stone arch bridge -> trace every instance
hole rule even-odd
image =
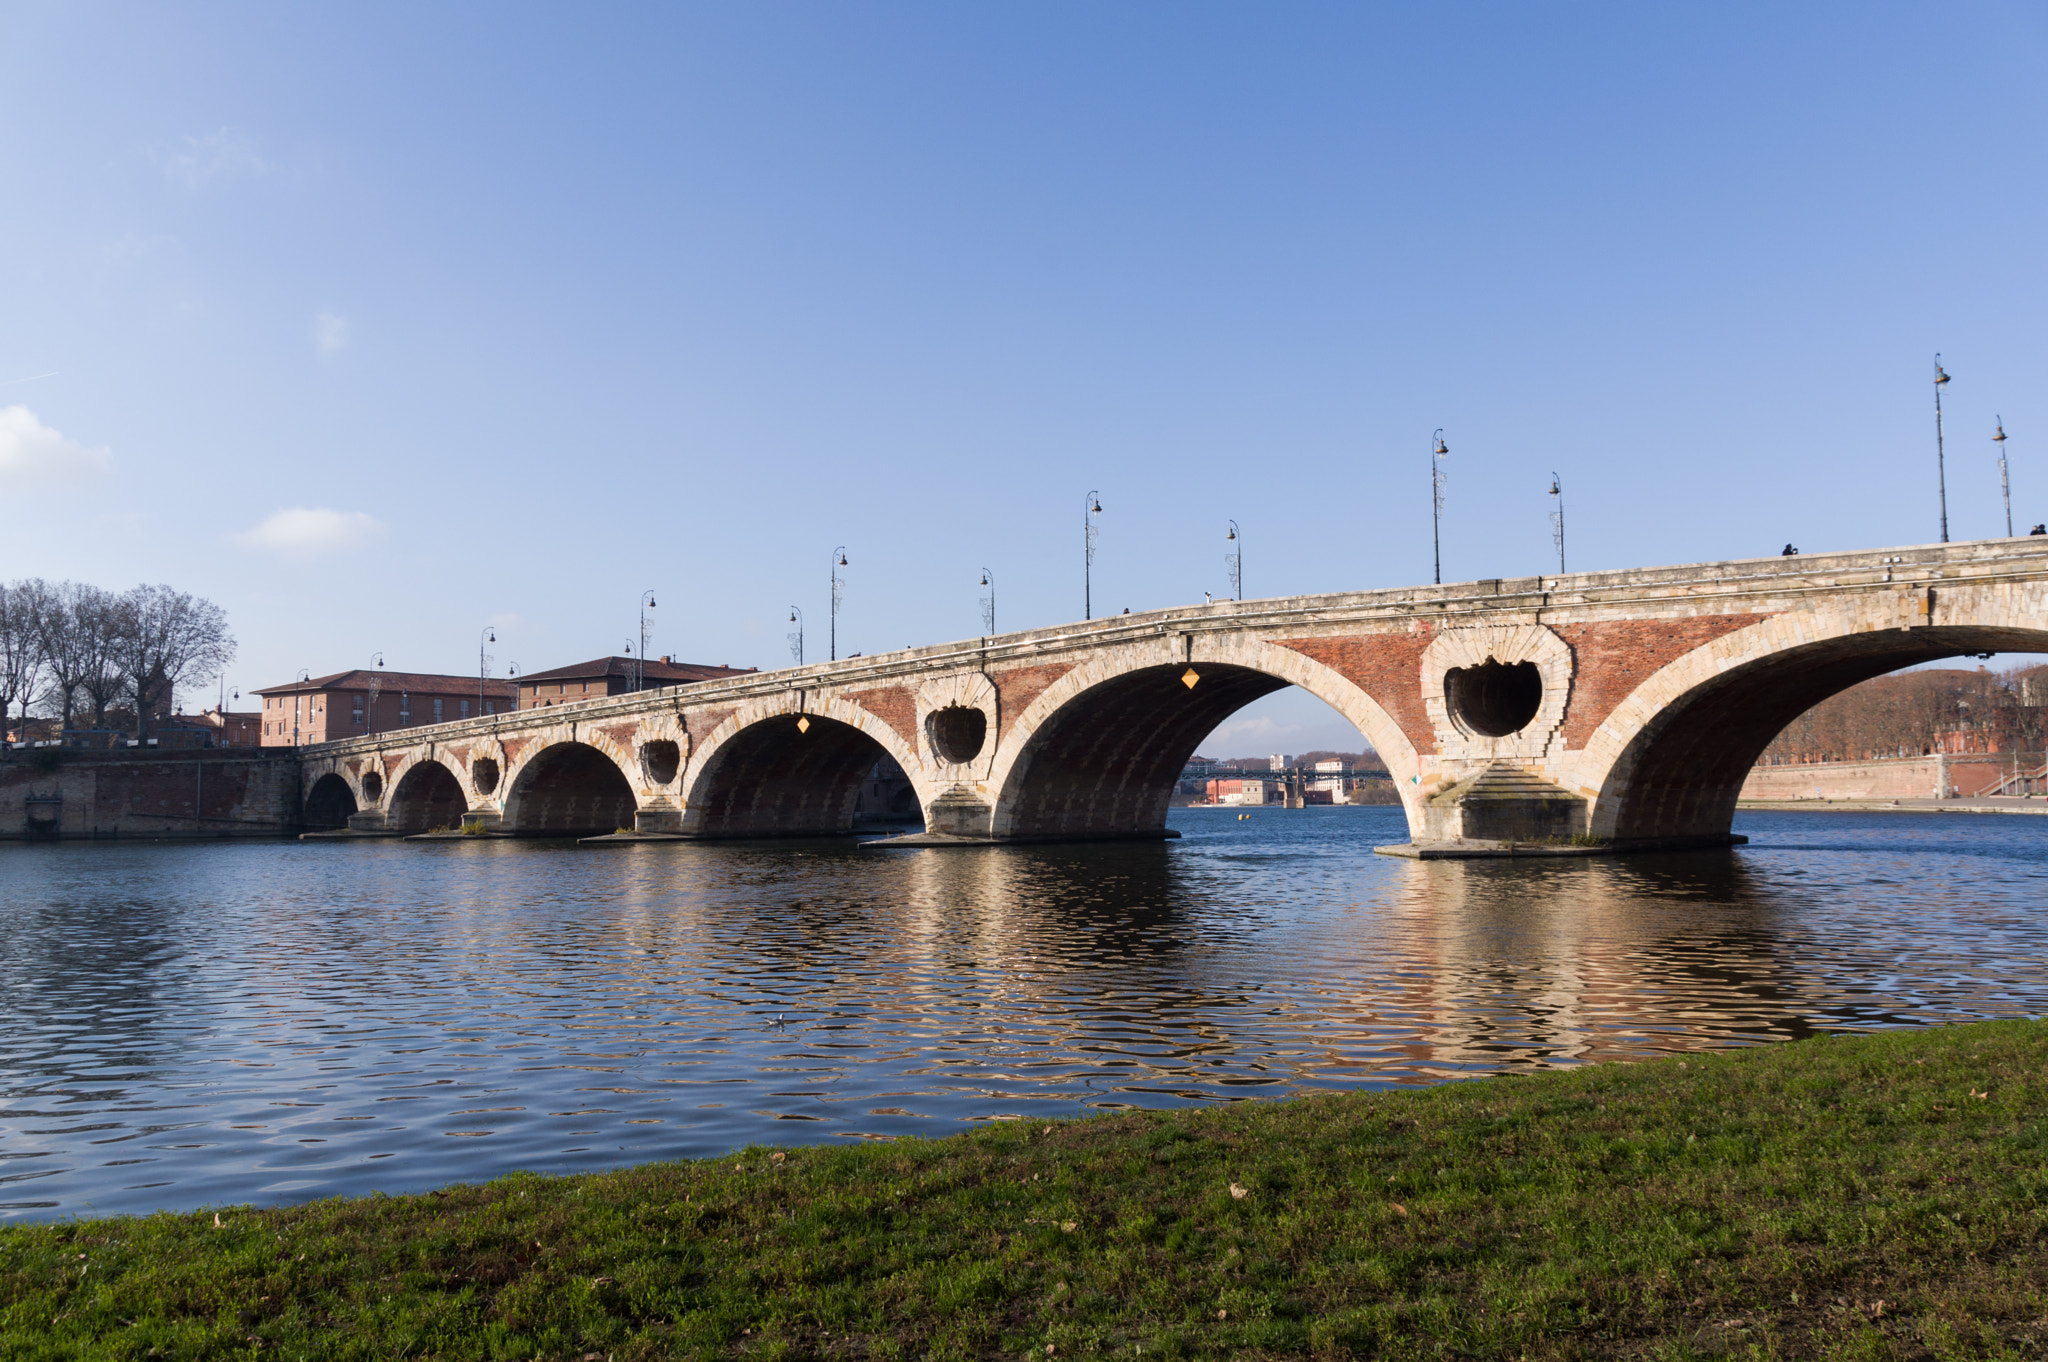
[[[1314,693],[1350,720],[1390,766],[1417,842],[1589,838],[1617,847],[1726,842],[1740,784],[1766,743],[1800,712],[1850,685],[1905,665],[1964,654],[2048,651],[2048,539],[2019,539],[1235,602],[1171,609],[418,728],[306,748],[302,772],[308,824],[405,831],[444,827],[546,837],[632,831],[705,838],[816,836],[848,831],[860,781],[886,753],[915,787],[930,840],[1015,842],[1161,837],[1176,778],[1200,741],[1237,708],[1290,684]]]

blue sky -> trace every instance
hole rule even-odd
[[[621,649],[643,588],[657,592],[655,651],[735,665],[780,666],[792,603],[823,650],[829,550],[848,546],[841,650],[877,651],[977,634],[980,570],[995,572],[1003,629],[1078,618],[1082,495],[1102,494],[1097,608],[1144,610],[1225,593],[1225,521],[1244,529],[1248,596],[1399,585],[1429,580],[1428,436],[1441,425],[1451,448],[1443,552],[1447,580],[1547,570],[1550,472],[1564,479],[1574,569],[1923,542],[1936,538],[1930,368],[1937,349],[1949,369],[1950,522],[1958,539],[2001,532],[1992,422],[2005,419],[2020,527],[2048,517],[2042,273],[2045,14],[2039,6],[882,6],[129,6],[0,3],[0,575],[171,582],[226,606],[242,646],[230,683],[244,688],[356,665],[470,671],[482,627],[526,671]],[[1208,744],[1221,755],[1357,743],[1315,702],[1276,697]]]

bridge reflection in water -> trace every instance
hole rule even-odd
[[[836,842],[647,844],[601,855],[563,843],[492,841],[355,847],[87,845],[1,849],[0,926],[0,1214],[53,1215],[421,1188],[523,1168],[563,1170],[724,1151],[751,1141],[812,1142],[944,1133],[976,1121],[1392,1084],[1874,1027],[2048,1011],[2048,819],[1744,814],[1749,849],[1601,861],[1411,863],[1365,851],[1400,828],[1398,809],[1340,808],[1258,813],[1176,812],[1181,842],[881,853]]]

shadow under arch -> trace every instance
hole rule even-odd
[[[853,725],[816,713],[771,713],[737,730],[711,750],[691,783],[688,831],[704,838],[747,838],[836,836],[852,833],[863,781],[883,758],[895,759],[882,743]]]
[[[1199,660],[1192,666],[1199,678],[1192,688],[1182,680],[1190,667],[1183,663],[1140,668],[1105,679],[1071,697],[1040,724],[1011,767],[997,804],[997,834],[1009,840],[1080,840],[1153,837],[1163,834],[1174,785],[1197,746],[1225,719],[1245,705],[1294,683],[1246,666]]]
[[[338,773],[328,772],[316,781],[306,795],[301,820],[304,828],[315,831],[334,830],[346,827],[349,816],[358,810],[358,802],[347,780]]]
[[[1662,686],[1675,694],[1650,697],[1659,704],[1654,717],[1629,739],[1610,766],[1599,795],[1593,830],[1614,840],[1725,835],[1730,830],[1741,785],[1768,744],[1801,713],[1853,685],[1912,665],[1976,653],[2048,651],[2048,629],[2001,624],[1957,624],[1851,633],[1800,643],[1724,670],[1713,670],[1710,659],[1681,659],[1666,670],[1678,673]]]
[[[457,777],[440,761],[425,758],[414,763],[402,774],[393,788],[386,814],[386,827],[408,831],[422,831],[434,828],[455,828],[468,808],[467,797]]]
[[[634,826],[637,802],[632,786],[615,761],[603,751],[586,743],[571,741],[550,745],[520,766],[507,798],[501,830],[524,836],[576,836],[599,835]]]

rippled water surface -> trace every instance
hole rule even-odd
[[[1041,849],[886,850],[845,844],[593,847],[524,843],[5,846],[0,849],[0,1217],[45,1217],[424,1188],[520,1169],[571,1170],[721,1152],[749,1142],[828,1142],[950,1132],[971,1121],[1277,1096],[1307,1088],[1427,1083],[1458,1075],[2048,1010],[2048,817],[1744,814],[1747,849],[1615,860],[1418,863],[1372,856],[1372,844],[1406,839],[1397,810],[1181,811],[1178,843]]]

